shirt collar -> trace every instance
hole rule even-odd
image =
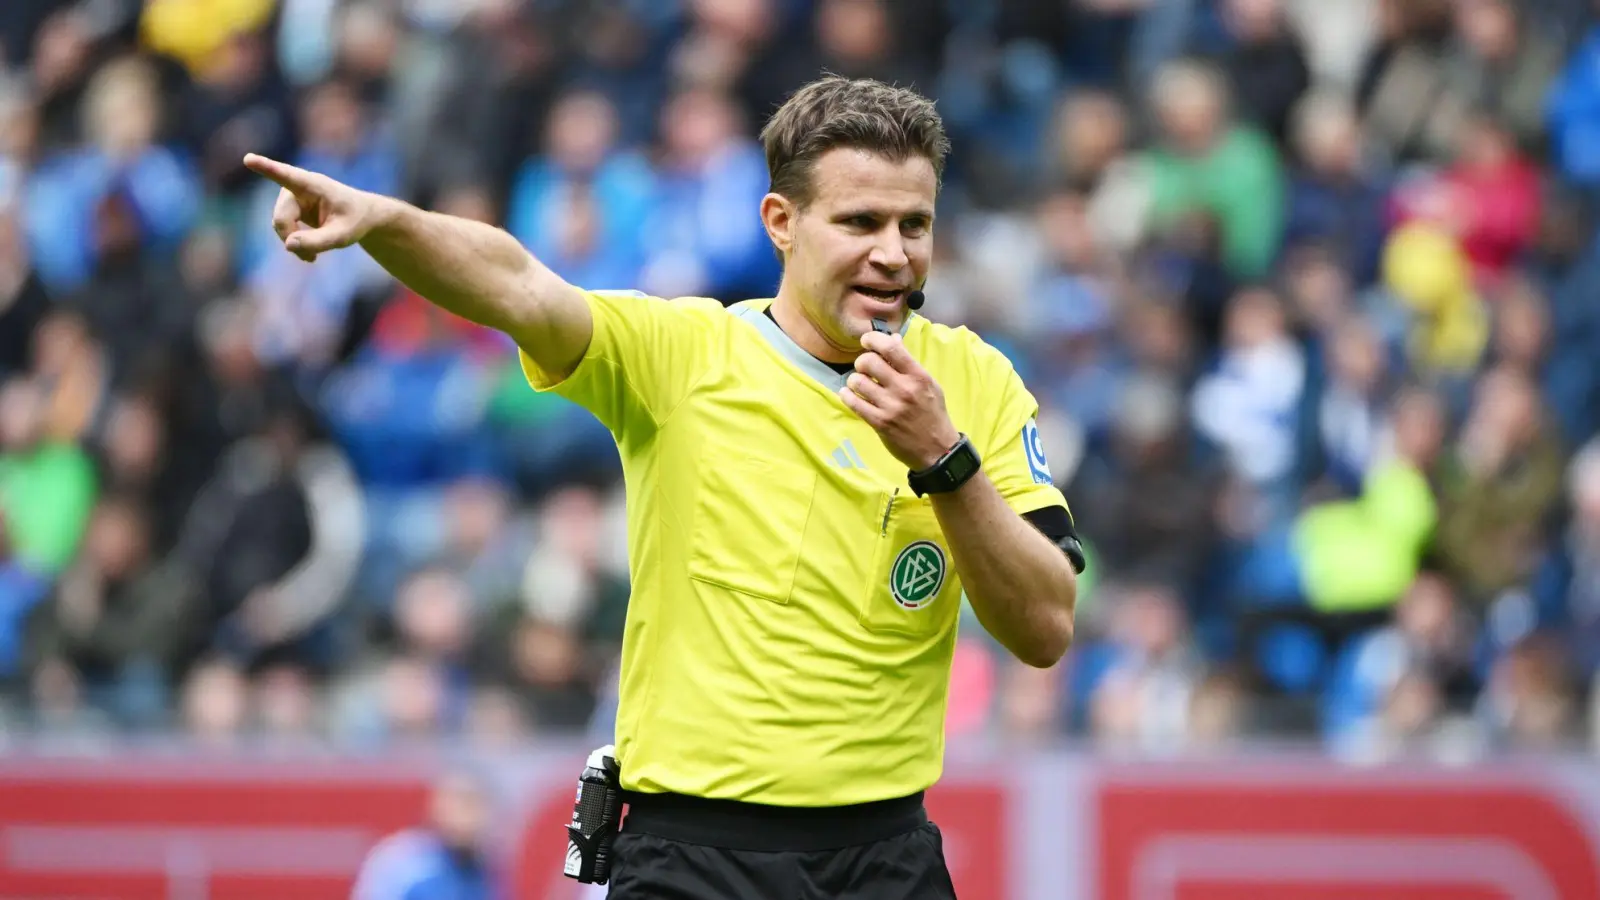
[[[729,313],[753,325],[772,348],[806,374],[833,392],[845,386],[847,374],[840,374],[802,348],[764,312],[773,302],[769,299],[736,303],[728,308]],[[912,318],[917,314],[909,311],[898,330],[903,338],[907,334]]]

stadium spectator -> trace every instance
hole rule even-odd
[[[1069,189],[1049,192],[1036,207],[1035,226],[1044,238],[1031,283],[1026,285],[1026,300],[1016,305],[1013,316],[1032,325],[1027,341],[1034,358],[1034,371],[1053,387],[1041,399],[1074,419],[1082,427],[1097,434],[1105,428],[1114,400],[1119,364],[1109,338],[1114,321],[1111,288],[1115,276],[1096,245],[1090,224],[1086,198],[1075,190]]]
[[[1450,393],[1453,407],[1463,402],[1459,396],[1481,361],[1489,336],[1489,315],[1481,294],[1473,283],[1469,261],[1456,238],[1432,225],[1415,223],[1396,229],[1385,244],[1381,285],[1372,315],[1391,341],[1403,347],[1409,369],[1420,379]]]
[[[1196,385],[1191,406],[1197,431],[1224,452],[1231,472],[1258,493],[1272,511],[1267,514],[1275,521],[1282,519],[1284,503],[1292,503],[1290,480],[1294,473],[1296,445],[1294,414],[1302,399],[1306,381],[1304,350],[1292,338],[1280,299],[1267,288],[1248,287],[1237,293],[1227,306],[1224,345],[1216,370],[1205,375]]]
[[[1449,711],[1466,712],[1479,686],[1473,624],[1449,582],[1435,573],[1422,573],[1413,581],[1397,604],[1393,623],[1358,636],[1342,647],[1332,666],[1324,713],[1328,737],[1334,746],[1356,753],[1371,741],[1397,740],[1402,735],[1414,736],[1425,722]]]
[[[587,284],[624,286],[635,283],[644,259],[644,239],[635,224],[649,214],[655,200],[656,174],[642,153],[619,148],[618,111],[605,95],[593,90],[578,90],[561,98],[552,109],[546,128],[545,152],[526,160],[512,188],[506,215],[506,229],[562,276]]]
[[[1448,96],[1449,87],[1444,66],[1452,29],[1450,0],[1383,0],[1377,4],[1378,35],[1369,50],[1358,81],[1357,96],[1365,128],[1395,160],[1405,162],[1446,157],[1454,142],[1457,110],[1439,100]]]
[[[352,894],[353,900],[418,900],[435,897],[449,897],[455,900],[492,900],[503,895],[498,874],[486,858],[494,812],[491,787],[477,776],[464,770],[451,772],[437,783],[429,800],[425,826],[388,836],[368,854]]]
[[[1561,488],[1563,452],[1536,389],[1526,375],[1501,366],[1485,375],[1477,387],[1473,406],[1440,472],[1440,509],[1438,551],[1442,562],[1465,590],[1469,602],[1480,607],[1490,604],[1501,591],[1524,583],[1540,560],[1539,549]]]
[[[997,711],[997,734],[1008,746],[1029,747],[1048,746],[1060,732],[1063,723],[1066,701],[1062,690],[1060,673],[1017,664],[1002,664],[1002,672],[997,680],[1002,686],[996,695]],[[965,673],[958,669],[956,675]]]
[[[1321,462],[1323,475],[1337,494],[1348,496],[1358,494],[1378,449],[1378,437],[1391,387],[1386,356],[1379,336],[1369,323],[1358,317],[1351,317],[1332,334],[1325,363],[1327,369],[1316,411],[1317,455]]]
[[[1193,694],[1204,674],[1205,664],[1194,641],[1187,615],[1177,592],[1157,581],[1130,585],[1124,595],[1116,599],[1110,634],[1113,656],[1108,669],[1102,673],[1090,696],[1092,728],[1095,736],[1106,744],[1147,753],[1168,754],[1181,751],[1187,734]]]
[[[51,309],[51,297],[43,288],[22,240],[13,210],[7,206],[0,213],[0,378],[24,373],[30,366],[34,333]]]
[[[1490,673],[1479,703],[1479,714],[1495,740],[1511,747],[1526,750],[1553,750],[1571,746],[1578,738],[1577,725],[1578,703],[1566,658],[1557,643],[1544,637],[1534,637],[1520,642],[1499,658]]]
[[[1445,414],[1434,394],[1413,390],[1398,395],[1392,406],[1377,449],[1356,497],[1313,505],[1300,512],[1287,539],[1271,532],[1254,550],[1260,556],[1243,570],[1246,594],[1271,601],[1302,597],[1314,609],[1330,614],[1382,610],[1395,602],[1415,576],[1434,535],[1440,514],[1434,492],[1445,433]]]
[[[1535,593],[1540,623],[1560,630],[1567,635],[1565,642],[1567,652],[1580,672],[1592,675],[1600,670],[1600,581],[1595,576],[1600,565],[1600,445],[1592,439],[1578,451],[1567,470],[1566,501],[1572,512],[1571,518],[1559,540],[1554,544],[1535,584]]]
[[[1200,681],[1191,695],[1187,719],[1189,728],[1184,740],[1192,751],[1218,753],[1240,750],[1252,735],[1252,701],[1249,688],[1244,679],[1231,672],[1219,670],[1210,673]]]
[[[1539,173],[1532,163],[1517,151],[1513,136],[1501,122],[1485,114],[1465,116],[1459,129],[1453,165],[1435,173],[1426,173],[1400,184],[1394,198],[1396,222],[1423,222],[1454,236],[1472,265],[1474,278],[1479,285],[1489,286],[1502,277],[1533,241],[1539,226],[1542,199]]]
[[[767,190],[767,174],[761,147],[749,138],[743,114],[727,95],[707,89],[689,87],[670,99],[661,114],[663,138],[655,202],[642,224],[652,235],[637,287],[659,296],[704,295],[729,301],[771,294],[780,269],[757,217],[747,215]]]
[[[1468,0],[1454,4],[1454,20],[1456,39],[1445,65],[1445,105],[1458,104],[1462,111],[1480,110],[1505,123],[1511,137],[1526,150],[1543,147],[1548,89],[1560,68],[1564,49],[1558,36],[1546,30],[1528,5],[1509,0]]]
[[[17,562],[38,573],[54,575],[72,564],[98,490],[91,461],[77,444],[49,435],[47,416],[48,395],[35,378],[15,377],[0,385],[0,513],[4,514],[9,542]]]
[[[77,747],[104,746],[109,736],[115,733],[113,725],[106,714],[85,697],[81,680],[68,664],[59,660],[49,660],[32,671],[29,681],[27,713],[23,720],[45,747],[69,752]]]
[[[434,739],[454,733],[456,723],[450,719],[449,688],[440,671],[425,658],[403,654],[370,654],[352,671],[345,672],[334,686],[329,702],[330,721],[334,739],[342,744],[371,748],[389,746],[421,746]]]
[[[1311,75],[1304,48],[1287,21],[1282,0],[1227,0],[1222,5],[1222,16],[1226,30],[1233,43],[1224,57],[1223,66],[1229,76],[1236,112],[1241,120],[1259,127],[1281,147],[1287,144],[1292,110],[1311,83]]]
[[[1600,176],[1600,145],[1596,141],[1596,121],[1594,113],[1600,102],[1600,66],[1596,66],[1596,56],[1600,51],[1600,27],[1592,27],[1570,57],[1545,99],[1549,132],[1547,139],[1554,160],[1565,178],[1591,190]]]
[[[100,499],[88,522],[80,555],[56,580],[52,597],[35,610],[26,643],[34,668],[59,660],[71,668],[92,702],[113,714],[119,721],[132,726],[158,725],[166,713],[171,687],[168,676],[182,659],[187,636],[196,623],[191,599],[151,566],[148,525],[143,509],[132,499],[110,495]]]
[[[182,728],[186,736],[208,749],[223,751],[240,748],[245,740],[249,713],[248,683],[244,675],[235,665],[222,660],[206,660],[195,666],[184,685],[181,698]]]
[[[1387,204],[1390,181],[1374,161],[1355,109],[1343,95],[1327,92],[1308,94],[1296,108],[1292,128],[1292,143],[1298,163],[1290,182],[1284,241],[1286,250],[1311,245],[1335,253],[1341,266],[1358,284],[1370,283],[1377,273],[1383,240],[1389,226]]]
[[[1116,410],[1108,452],[1091,457],[1072,484],[1082,518],[1095,520],[1096,570],[1106,578],[1138,577],[1163,579],[1190,589],[1200,585],[1208,561],[1214,558],[1217,549],[1214,529],[1196,525],[1210,520],[1217,505],[1222,478],[1215,465],[1195,466],[1193,436],[1184,419],[1180,387],[1164,377],[1142,376],[1121,385],[1115,398]]]
[[[268,665],[253,676],[250,685],[250,724],[252,736],[267,747],[302,751],[316,746],[316,742],[325,735],[326,723],[321,720],[317,683],[307,668],[290,663]]]
[[[1214,68],[1193,62],[1176,62],[1164,68],[1158,76],[1151,95],[1162,141],[1144,154],[1152,184],[1152,215],[1157,228],[1167,227],[1197,211],[1216,217],[1222,259],[1235,277],[1256,278],[1265,273],[1279,245],[1285,188],[1279,155],[1259,130],[1233,122],[1224,81]]]
[[[137,56],[113,60],[94,73],[83,95],[84,145],[69,144],[49,150],[28,175],[23,212],[32,252],[42,278],[50,288],[64,292],[86,287],[105,256],[133,244],[148,250],[170,250],[195,221],[201,198],[197,175],[182,156],[159,142],[163,103],[158,77],[151,64]],[[147,307],[124,314],[159,313]]]
[[[1057,111],[1044,164],[1050,177],[1087,193],[1089,225],[1099,246],[1122,253],[1131,252],[1145,236],[1149,185],[1130,153],[1134,128],[1126,103],[1113,92],[1082,90],[1069,94]]]
[[[427,664],[446,687],[446,705],[453,709],[463,707],[471,682],[470,653],[476,622],[467,587],[456,575],[444,569],[424,568],[409,576],[402,584],[393,604],[393,618],[398,644],[402,651]]]
[[[472,698],[464,726],[472,747],[492,752],[516,752],[526,747],[532,735],[526,715],[516,692],[501,686],[488,686],[479,689]],[[609,723],[605,733],[611,733]]]

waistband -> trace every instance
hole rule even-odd
[[[623,792],[628,809],[622,825],[622,832],[654,835],[665,839],[731,850],[813,852],[868,844],[911,831],[927,823],[923,793],[861,804],[827,807],[784,807],[673,794]]]

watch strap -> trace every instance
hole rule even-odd
[[[956,444],[931,466],[919,471],[913,471],[908,474],[908,484],[918,497],[928,494],[953,492],[958,489],[974,476],[981,468],[981,458],[967,434],[961,434]]]

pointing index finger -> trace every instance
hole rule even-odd
[[[243,162],[246,167],[291,191],[307,191],[311,189],[313,180],[312,173],[291,165],[256,154],[252,153],[245,156]]]

